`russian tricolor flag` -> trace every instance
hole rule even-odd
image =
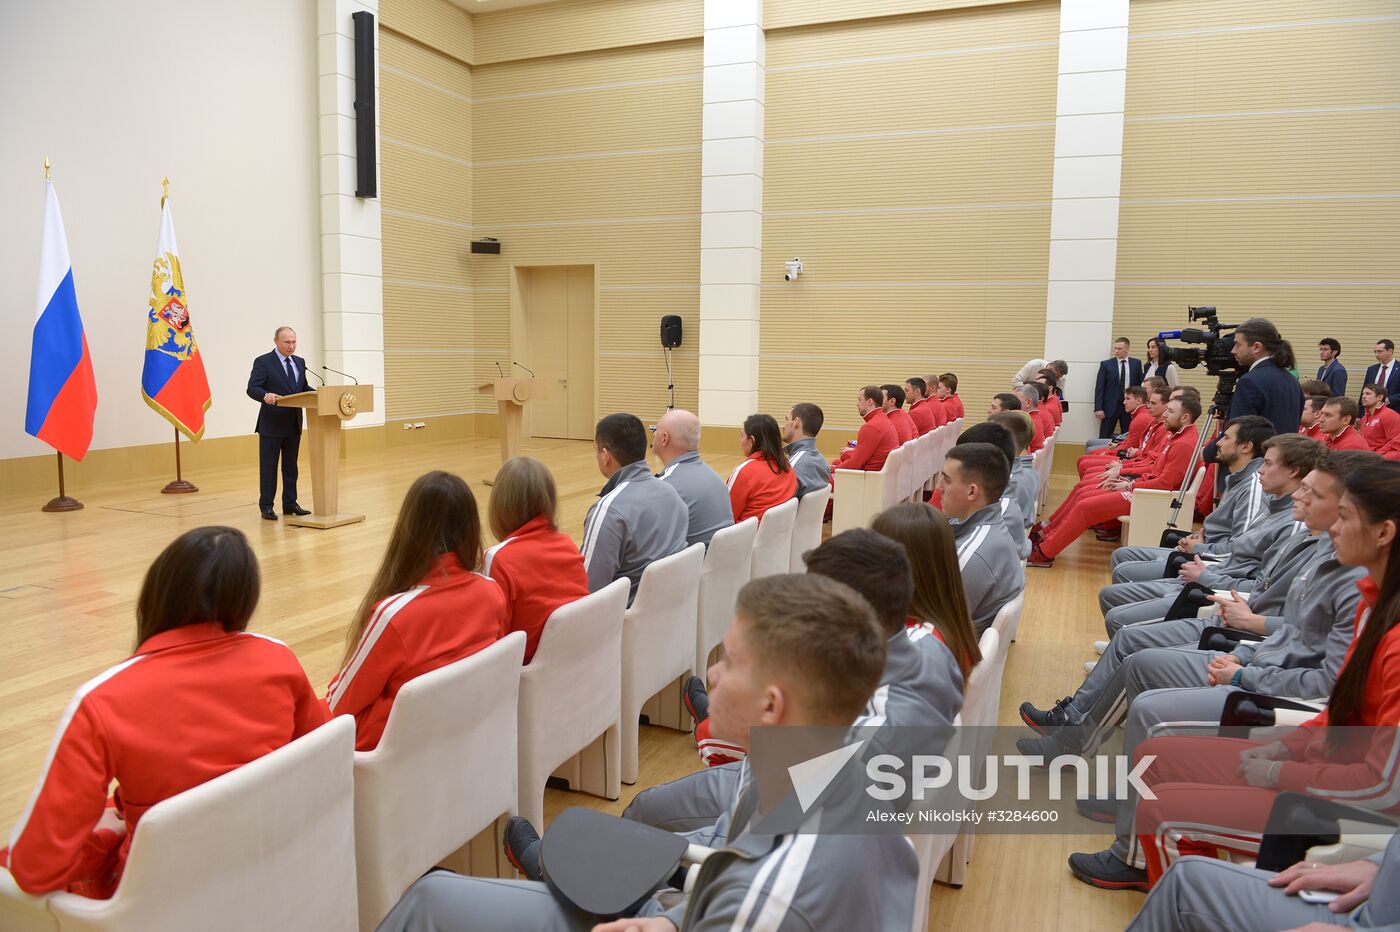
[[[73,459],[82,460],[92,441],[97,395],[91,359],[79,311],[63,221],[53,184],[46,181],[46,202],[40,256],[36,321],[33,336],[26,416],[26,432]]]

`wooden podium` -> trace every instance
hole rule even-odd
[[[283,518],[289,525],[325,529],[363,521],[365,515],[338,512],[339,455],[341,447],[342,423],[361,413],[374,410],[374,391],[372,385],[327,385],[315,390],[281,397],[275,402],[278,406],[307,408],[313,500],[313,514],[305,516],[288,515]]]
[[[479,386],[479,392],[496,398],[500,423],[500,431],[502,464],[519,454],[524,405],[527,401],[547,399],[547,384],[544,379],[532,378],[525,379],[501,378]]]

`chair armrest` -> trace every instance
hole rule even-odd
[[[1319,707],[1290,699],[1245,691],[1238,691],[1229,694],[1226,698],[1220,721],[1222,737],[1227,728],[1266,726],[1288,723],[1280,721],[1280,714],[1289,712],[1306,713],[1308,719],[1318,713]]]
[[[1242,641],[1261,641],[1265,639],[1262,635],[1237,629],[1218,626],[1209,626],[1203,630],[1197,646],[1198,650],[1210,650],[1228,652],[1235,645]]]
[[[0,868],[0,928],[12,932],[56,932],[58,925],[57,917],[49,910],[48,902],[51,895],[32,895],[22,891],[7,868]]]
[[[1345,842],[1355,843],[1360,849],[1369,849],[1371,840],[1380,839],[1382,846],[1397,829],[1396,823],[1380,813],[1294,792],[1283,792],[1276,798],[1267,822],[1256,865],[1263,870],[1280,871],[1305,858],[1310,850],[1319,845],[1336,846]],[[1379,830],[1374,834],[1363,833],[1366,826],[1374,826]],[[1355,860],[1368,855],[1361,853],[1346,859]],[[1345,858],[1345,852],[1335,852]]]

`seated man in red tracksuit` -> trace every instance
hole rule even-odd
[[[895,428],[883,410],[884,394],[880,386],[868,385],[861,389],[857,397],[857,410],[865,422],[859,429],[856,441],[844,451],[831,465],[833,478],[836,469],[878,471],[883,467],[889,454],[900,445]]]
[[[928,386],[924,379],[912,376],[903,386],[909,405],[908,413],[915,426],[919,437],[929,433],[946,422],[946,416],[942,416],[942,404],[936,405],[926,397]]]
[[[891,383],[880,386],[884,397],[882,408],[894,427],[899,441],[902,444],[919,437],[919,430],[909,413],[903,408],[906,398],[903,386]]]
[[[952,419],[945,406],[940,393],[940,387],[939,376],[931,374],[924,379],[926,387],[923,394],[929,408],[934,415],[935,427],[942,427]]]
[[[1129,431],[1121,442],[1105,441],[1096,447],[1093,440],[1086,442],[1086,452],[1079,458],[1077,466],[1080,476],[1084,477],[1088,472],[1100,469],[1117,458],[1120,451],[1134,451],[1141,450],[1153,425],[1159,423],[1169,399],[1165,390],[1160,394],[1154,394],[1140,386],[1131,386],[1124,394],[1123,405],[1130,416]]]
[[[1321,434],[1317,437],[1329,450],[1371,450],[1365,438],[1357,429],[1356,421],[1361,410],[1354,399],[1341,396],[1324,401],[1318,422]]]
[[[1102,491],[1084,496],[1069,511],[1060,513],[1041,531],[1032,531],[1032,551],[1027,566],[1050,567],[1055,557],[1090,527],[1117,519],[1130,511],[1133,488],[1174,490],[1180,487],[1193,454],[1197,438],[1195,423],[1201,413],[1200,401],[1188,394],[1169,403],[1164,423],[1169,435],[1163,449],[1157,469],[1136,479],[1117,479]]]
[[[957,393],[958,381],[956,374],[949,372],[938,376],[938,386],[937,397],[943,404],[945,413],[950,421],[965,417],[965,409],[961,400]]]

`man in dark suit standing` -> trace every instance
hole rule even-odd
[[[1400,412],[1400,364],[1395,360],[1394,343],[1389,339],[1380,339],[1375,347],[1376,364],[1368,367],[1363,385],[1374,384],[1380,385],[1385,391],[1389,408]]]
[[[311,390],[307,381],[305,359],[294,355],[298,337],[292,328],[284,326],[275,331],[275,350],[255,358],[247,389],[248,396],[261,404],[255,429],[260,438],[260,489],[259,508],[264,520],[278,520],[273,505],[277,484],[278,461],[280,456],[283,488],[282,505],[284,515],[306,515],[311,513],[297,503],[298,454],[302,429],[302,410],[295,407],[279,407],[275,404],[280,397]]]
[[[1322,365],[1318,368],[1316,378],[1330,387],[1333,397],[1340,397],[1345,395],[1348,377],[1347,371],[1339,359],[1341,348],[1339,341],[1329,337],[1321,340],[1318,345],[1319,357]]]
[[[1113,357],[1100,362],[1095,385],[1094,414],[1100,422],[1100,439],[1109,438],[1116,433],[1127,431],[1130,416],[1123,407],[1122,399],[1125,388],[1142,384],[1143,369],[1141,360],[1131,357],[1131,343],[1127,337],[1118,337],[1113,344]]]

